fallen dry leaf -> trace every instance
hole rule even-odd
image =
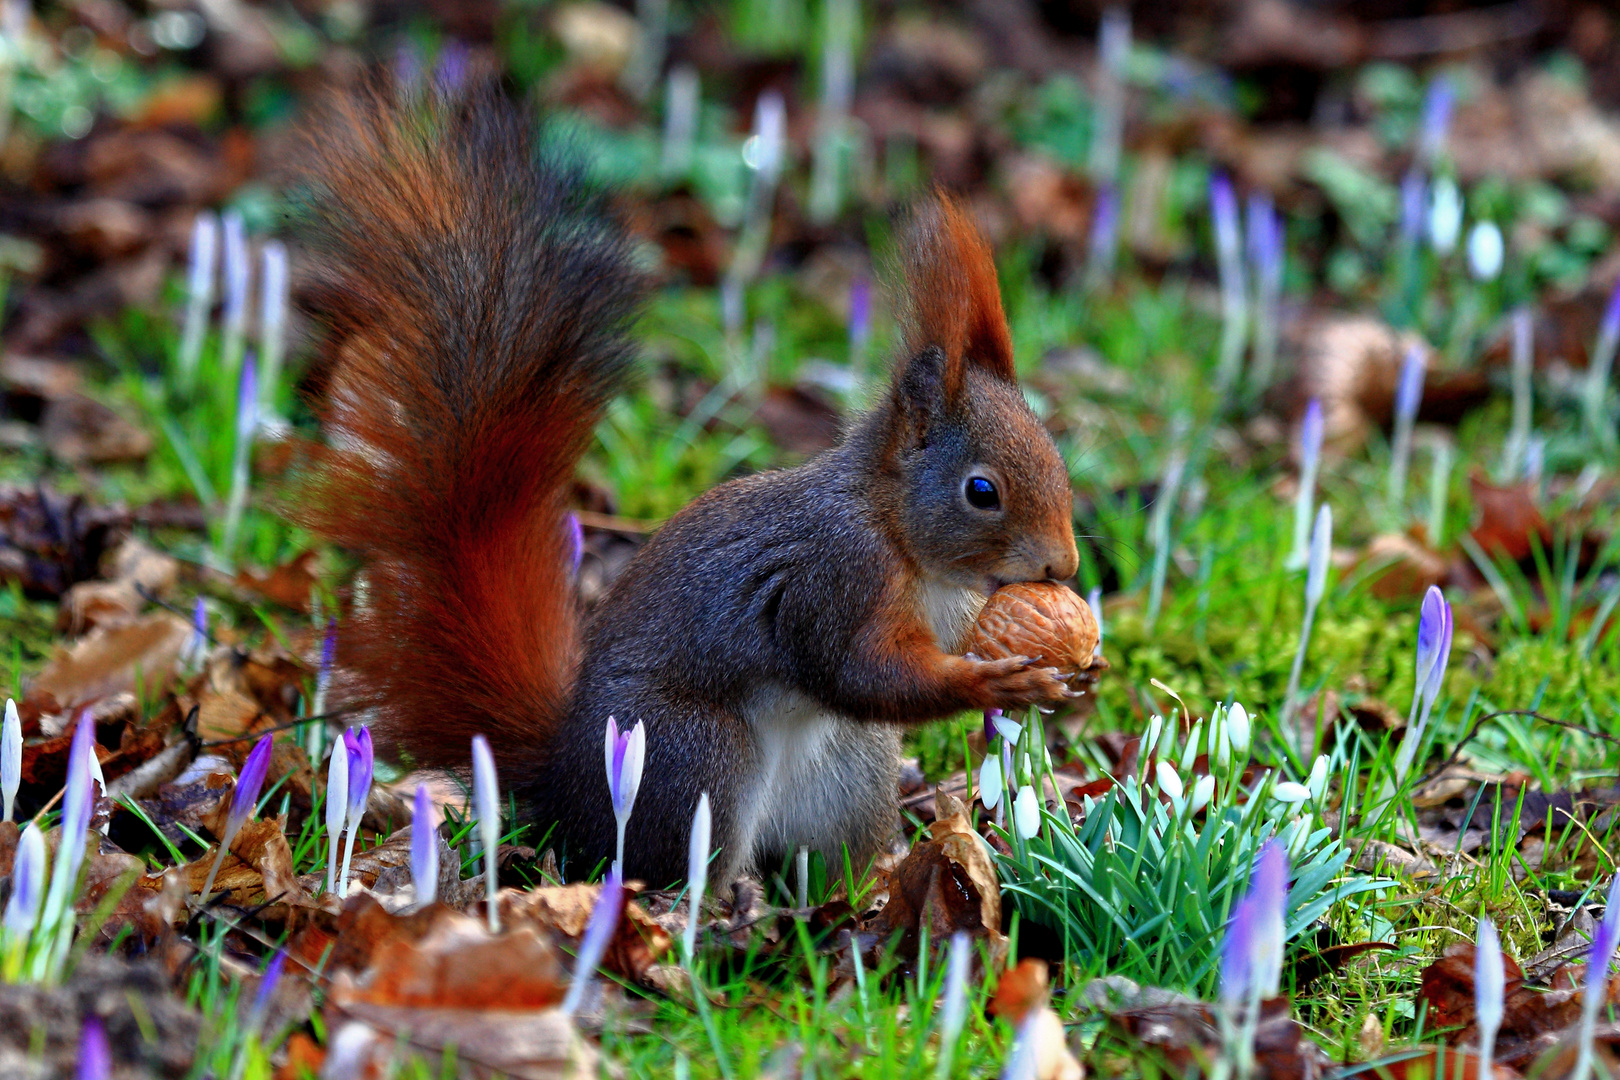
[[[123,541],[112,556],[112,578],[104,581],[87,581],[74,585],[62,598],[59,628],[77,636],[96,626],[110,627],[131,621],[145,608],[149,598],[164,598],[173,588],[179,575],[179,563],[173,557],[155,550],[135,537]]]
[[[526,891],[502,890],[497,896],[497,905],[503,925],[527,925],[559,936],[577,945],[582,939],[591,914],[600,896],[602,885],[573,884],[543,887]],[[643,981],[647,971],[670,948],[672,937],[657,921],[637,904],[629,901],[630,892],[626,889],[626,902],[622,904],[620,921],[603,959],[603,968],[633,981]]]
[[[1478,467],[1470,472],[1469,483],[1477,520],[1469,535],[1488,554],[1500,554],[1517,563],[1531,556],[1533,536],[1544,551],[1549,550],[1553,539],[1552,530],[1537,504],[1535,485],[1528,482],[1499,487],[1488,482]]]
[[[929,839],[918,843],[889,877],[890,898],[872,928],[880,934],[903,932],[901,947],[911,953],[917,949],[919,931],[926,927],[929,941],[942,941],[958,930],[989,939],[992,965],[999,966],[1004,961],[1007,940],[1001,932],[1000,890],[996,871],[984,841],[973,831],[966,807],[960,800],[940,790],[936,792],[936,818],[929,828]]]
[[[135,691],[137,684],[148,697],[161,693],[175,676],[183,648],[193,632],[187,621],[162,611],[115,627],[97,628],[69,648],[59,650],[29,685],[29,701],[50,703],[46,711],[68,711],[110,695]]]

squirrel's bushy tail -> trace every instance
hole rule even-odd
[[[358,702],[377,707],[378,736],[416,766],[459,767],[468,761],[470,736],[481,732],[519,758],[540,755],[568,699],[578,661],[579,619],[571,578],[574,539],[565,508],[575,467],[607,402],[620,386],[633,359],[627,329],[644,289],[625,238],[601,201],[574,171],[541,154],[534,118],[486,88],[452,97],[375,87],[333,102],[308,133],[302,192],[306,239],[318,267],[309,307],[327,333],[328,392],[321,412],[329,443],[315,449],[296,507],[300,521],[365,561],[352,619],[339,633],[339,663],[358,685]]]

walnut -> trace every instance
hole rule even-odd
[[[1020,655],[1037,659],[1043,665],[1057,668],[1066,673],[1083,672],[1093,667],[1095,649],[1100,637],[1096,618],[1086,602],[1068,587],[1048,582],[1025,582],[1004,586],[992,594],[979,616],[967,651],[982,659],[991,660]]]

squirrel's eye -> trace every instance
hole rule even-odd
[[[980,510],[995,510],[1001,508],[999,494],[993,482],[981,476],[974,476],[967,479],[964,490],[965,497],[970,505]]]

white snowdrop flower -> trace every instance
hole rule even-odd
[[[1504,240],[1501,230],[1494,222],[1478,222],[1469,232],[1467,244],[1467,256],[1471,274],[1480,282],[1494,280],[1501,271],[1504,257]]]
[[[1013,808],[1014,823],[1018,836],[1026,840],[1036,835],[1040,826],[1040,806],[1033,787],[1026,785],[1019,789]]]
[[[1160,791],[1173,800],[1179,800],[1184,795],[1184,785],[1179,775],[1169,762],[1161,761],[1157,764],[1156,773],[1156,779]]]
[[[1291,805],[1302,803],[1308,800],[1312,796],[1309,790],[1305,785],[1291,781],[1284,781],[1276,785],[1272,792],[1272,798],[1279,802]]]

